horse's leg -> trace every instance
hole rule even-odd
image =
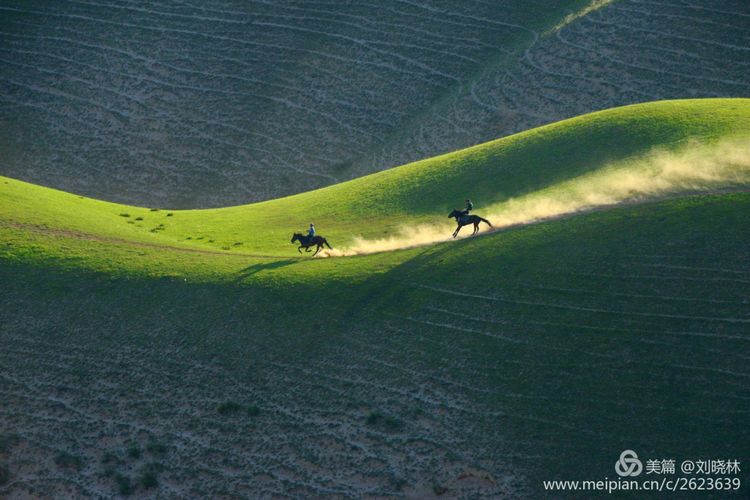
[[[298,248],[298,252],[301,253],[302,246],[300,245]]]
[[[453,236],[455,239],[457,236],[457,235],[462,227],[463,227],[462,225],[458,225],[457,229],[454,231]]]
[[[480,223],[476,222],[474,224],[474,230],[473,235],[476,235],[478,233],[479,229],[479,224]]]
[[[313,257],[317,255],[317,254],[320,250],[322,247],[322,245],[318,245],[316,250],[314,254],[313,253]]]

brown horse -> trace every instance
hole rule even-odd
[[[474,230],[472,234],[473,235],[477,234],[479,230],[479,226],[480,222],[484,222],[491,227],[493,227],[491,223],[487,220],[483,218],[476,215],[467,215],[460,211],[455,209],[447,216],[450,218],[455,218],[458,225],[453,234],[454,239],[456,237],[462,227],[467,225],[474,224]]]
[[[292,244],[299,240],[300,245],[297,250],[301,253],[301,249],[304,248],[306,252],[310,252],[310,247],[317,245],[317,249],[313,255],[314,257],[323,247],[323,245],[327,246],[329,249],[333,249],[324,237],[320,236],[315,236],[310,238],[300,233],[294,233],[291,240]]]

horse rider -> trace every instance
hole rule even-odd
[[[309,228],[307,234],[307,243],[309,244],[315,236],[316,233],[315,228],[313,223],[310,223]]]
[[[463,217],[468,216],[473,209],[473,204],[470,199],[466,199],[466,209],[462,211],[461,212],[461,217]]]

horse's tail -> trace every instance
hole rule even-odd
[[[330,249],[332,249],[331,245],[329,244],[325,238],[323,238],[323,243]]]
[[[480,221],[483,222],[487,223],[490,227],[493,227],[491,223],[486,219],[479,217]]]

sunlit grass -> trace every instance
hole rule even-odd
[[[337,251],[356,249],[367,251],[392,249],[447,239],[452,227],[445,214],[469,196],[475,201],[477,212],[490,218],[499,227],[572,212],[594,206],[704,189],[738,188],[747,182],[747,155],[735,147],[732,152],[738,161],[728,162],[727,144],[750,132],[750,99],[710,99],[660,102],[623,107],[574,118],[453,153],[396,168],[323,189],[262,203],[208,210],[174,210],[152,207],[135,207],[95,200],[7,178],[0,178],[0,250],[4,259],[92,269],[108,273],[179,277],[186,280],[264,282],[297,278],[355,279],[357,275],[383,272],[414,256],[419,250],[326,264],[298,253],[288,239],[312,220]],[[395,243],[378,247],[377,241]]]

